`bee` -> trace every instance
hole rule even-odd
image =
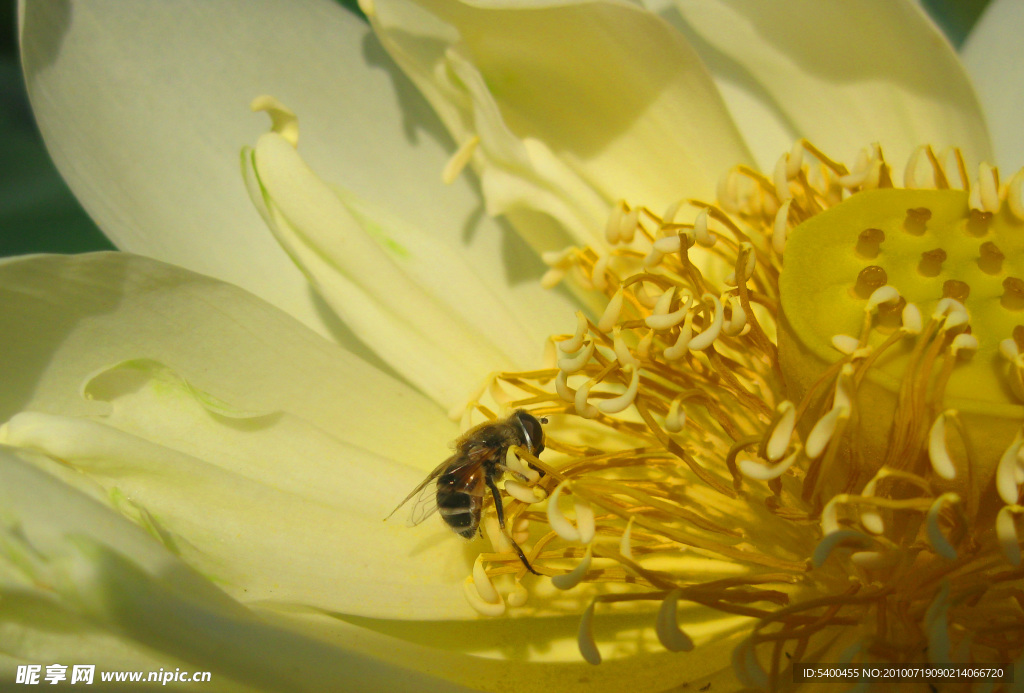
[[[537,575],[522,550],[506,530],[503,505],[496,482],[509,470],[505,465],[507,451],[514,446],[520,446],[536,457],[544,450],[544,434],[542,426],[546,419],[538,419],[524,410],[516,410],[507,418],[481,424],[469,430],[454,442],[455,452],[428,475],[392,512],[389,517],[416,496],[410,519],[410,525],[417,525],[438,511],[446,523],[458,534],[470,540],[478,533],[486,487],[492,494],[499,525],[526,568]]]

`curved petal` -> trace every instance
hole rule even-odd
[[[290,142],[275,132],[262,136],[253,151],[243,153],[243,165],[256,202],[278,240],[310,278],[328,305],[391,367],[446,408],[462,407],[480,386],[482,377],[493,371],[535,367],[542,351],[507,306],[509,297],[492,294],[477,272],[441,241],[344,191],[330,188],[309,169]]]
[[[369,355],[313,295],[305,278],[274,240],[249,202],[238,169],[238,150],[261,135],[265,121],[247,110],[252,98],[272,92],[301,114],[309,162],[325,179],[345,185],[360,197],[392,210],[448,242],[483,272],[493,292],[511,292],[521,306],[520,318],[531,318],[544,333],[556,331],[560,316],[572,313],[567,300],[535,286],[545,268],[510,229],[483,217],[479,193],[465,177],[446,187],[439,176],[454,147],[425,102],[382,51],[365,24],[329,0],[298,3],[278,0],[258,4],[194,0],[147,4],[106,1],[81,5],[46,0],[21,4],[22,59],[31,98],[42,131],[57,165],[91,215],[121,248],[160,259],[237,284],[365,356]]]
[[[0,446],[0,536],[3,540],[0,558],[4,578],[0,584],[5,606],[0,619],[5,635],[24,634],[27,638],[5,638],[5,650],[36,662],[49,653],[58,661],[82,657],[98,665],[95,683],[104,669],[149,669],[179,665],[186,670],[209,671],[216,691],[264,690],[299,691],[414,687],[418,690],[445,691],[466,690],[452,683],[423,673],[425,654],[421,648],[404,662],[382,657],[393,650],[414,650],[397,640],[370,636],[377,648],[367,648],[352,632],[330,643],[268,622],[233,600],[114,512],[34,467],[34,456]],[[109,642],[110,651],[97,652],[97,642]],[[18,619],[23,611],[34,618]]]
[[[938,147],[959,146],[973,163],[991,158],[991,148],[981,109],[968,78],[953,49],[919,6],[910,0],[869,0],[865,2],[825,3],[809,0],[780,3],[751,3],[740,0],[675,0],[675,6],[689,30],[689,37],[718,78],[733,84],[737,98],[729,102],[749,145],[756,150],[759,164],[769,170],[779,156],[777,129],[765,138],[752,114],[761,118],[762,109],[772,109],[792,140],[803,136],[842,160],[853,160],[858,151],[874,142],[880,142],[888,160],[900,169],[915,146],[929,142]],[[758,144],[765,139],[774,149],[767,150]],[[759,106],[744,116],[752,102]]]
[[[992,0],[965,42],[961,51],[964,63],[971,75],[985,109],[996,151],[995,160],[1007,177],[1024,165],[1024,130],[1019,122],[1024,109],[1024,62],[1020,58],[1020,33],[1024,23],[1024,4],[1014,0]]]
[[[622,199],[660,209],[681,196],[711,197],[719,174],[749,158],[717,92],[696,54],[660,19],[634,6],[616,2],[532,3],[525,8],[504,3],[483,5],[461,2],[382,0],[367,4],[365,9],[384,45],[431,102],[457,142],[480,141],[473,161],[480,170],[489,210],[505,213],[525,208],[546,213],[560,221],[576,242],[600,244],[610,202]],[[535,247],[551,250],[551,240],[532,236],[527,228],[523,232]]]
[[[215,393],[241,410],[258,412],[287,411],[348,443],[429,471],[436,463],[434,450],[442,453],[458,431],[433,402],[310,331],[294,319],[236,287],[159,262],[121,253],[97,253],[77,256],[34,256],[0,262],[0,334],[4,334],[4,358],[0,360],[0,421],[26,409],[70,415],[105,413],[106,408],[82,399],[79,392],[87,378],[114,364],[143,357],[161,362],[201,390]],[[401,421],[403,436],[390,435],[396,421]]]

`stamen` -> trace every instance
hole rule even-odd
[[[637,354],[641,360],[651,360],[650,351],[653,343],[654,335],[654,330],[652,329],[641,339],[637,346]]]
[[[606,414],[613,414],[618,413],[624,410],[632,404],[636,397],[639,385],[639,370],[635,367],[629,366],[626,370],[632,370],[632,374],[630,383],[625,392],[620,396],[602,401],[597,404],[598,409]]]
[[[892,303],[898,301],[900,297],[899,291],[893,286],[889,285],[885,285],[878,288],[872,292],[864,309],[866,313],[871,313],[880,305],[886,303]]]
[[[590,544],[595,536],[596,530],[595,514],[592,505],[587,501],[577,496],[574,501],[576,524],[580,537],[579,542],[586,544]]]
[[[902,329],[904,333],[913,335],[920,334],[923,328],[923,319],[920,310],[916,304],[908,302],[904,307],[901,315]]]
[[[949,580],[943,580],[938,593],[929,606],[925,614],[924,623],[927,636],[929,661],[936,664],[950,662],[950,652],[951,648],[948,630],[948,619],[950,588]]]
[[[598,330],[604,333],[610,332],[619,319],[623,305],[624,298],[623,295],[623,288],[620,286],[609,302],[597,325]]]
[[[737,463],[740,470],[746,477],[757,480],[765,481],[778,478],[790,468],[796,460],[800,451],[799,445],[790,455],[778,464],[766,466],[756,463],[752,460],[745,458],[739,459]]]
[[[574,588],[579,584],[590,569],[592,561],[592,547],[588,545],[583,557],[579,564],[570,572],[553,576],[551,579],[552,584],[557,588],[561,590],[568,590]]]
[[[674,286],[660,297],[652,315],[645,318],[645,324],[649,327],[656,330],[665,330],[675,326],[684,320],[693,300],[689,295],[681,296],[681,307],[672,313],[667,312],[671,302]]]
[[[568,482],[563,480],[549,495],[547,507],[547,517],[548,523],[551,528],[559,537],[568,542],[579,542],[581,539],[581,533],[562,513],[558,503],[559,498],[563,489]]]
[[[589,394],[591,389],[596,382],[595,380],[591,379],[578,388],[575,394],[574,403],[576,413],[581,417],[591,419],[596,418],[599,414],[599,410],[594,406],[588,403]]]
[[[595,343],[592,339],[584,348],[574,355],[562,357],[558,361],[558,366],[559,370],[567,374],[573,374],[583,369],[592,357],[595,349]]]
[[[683,357],[687,352],[690,347],[692,339],[692,328],[693,314],[691,313],[686,316],[684,323],[674,344],[663,351],[664,358],[668,361],[674,361]],[[653,331],[649,334],[653,335]]]
[[[279,135],[293,147],[297,147],[299,133],[297,115],[285,106],[277,99],[268,95],[263,95],[253,100],[250,105],[251,111],[256,112],[262,111],[267,113],[271,120],[271,128],[273,132]]]
[[[633,560],[633,556],[631,548],[631,535],[636,516],[632,515],[629,519],[620,539],[619,546],[620,553],[628,560]]]
[[[623,215],[619,232],[619,242],[627,244],[633,242],[639,223],[639,208],[633,208]]]
[[[692,351],[700,351],[710,346],[717,338],[722,329],[724,318],[724,312],[718,297],[706,292],[701,299],[705,304],[709,300],[713,302],[714,306],[714,316],[711,325],[689,342],[689,349]]]
[[[470,161],[477,148],[481,141],[479,135],[474,134],[462,144],[449,160],[442,172],[442,181],[447,185],[452,184]]]
[[[567,354],[576,352],[582,347],[584,339],[588,332],[588,321],[582,311],[577,311],[575,315],[577,320],[577,326],[573,338],[559,343],[559,349]]]
[[[788,232],[788,218],[792,200],[785,200],[777,212],[774,220],[772,238],[772,248],[777,254],[782,255],[784,251]]]
[[[523,463],[517,454],[517,447],[514,446],[509,448],[506,454],[505,466],[514,474],[520,477],[529,484],[535,484],[540,478],[539,472],[531,467]]]
[[[1024,513],[1024,506],[1014,504],[1002,507],[997,515],[995,526],[997,537],[1002,551],[1008,562],[1014,566],[1019,566],[1021,562],[1021,550],[1014,516]]]
[[[707,247],[713,247],[717,241],[717,237],[713,234],[709,232],[708,221],[708,216],[707,209],[702,209],[697,215],[694,224],[694,231],[697,242],[702,246]]]
[[[514,480],[506,480],[503,487],[506,492],[514,498],[526,504],[532,504],[544,499],[538,497],[537,492],[541,490],[534,486],[530,486]]]
[[[552,268],[545,272],[540,281],[542,288],[549,289],[555,288],[564,278],[566,274],[565,270],[558,268]]]
[[[528,599],[529,594],[526,588],[522,585],[521,581],[517,579],[511,592],[508,593],[506,597],[506,601],[509,606],[516,608],[524,606]]]
[[[747,323],[747,316],[742,307],[739,296],[733,296],[729,298],[730,317],[723,322],[723,330],[726,336],[736,336],[740,334]]]
[[[787,202],[794,196],[789,186],[789,181],[787,176],[788,166],[788,154],[783,154],[777,161],[774,169],[773,178],[774,187],[779,198],[782,202]]]
[[[479,555],[474,566],[473,575],[467,577],[463,583],[465,596],[472,607],[483,615],[493,617],[502,615],[506,607],[504,601],[494,588],[482,567],[478,570],[478,565],[482,563]],[[481,596],[480,585],[485,585],[482,590],[494,596],[495,601],[487,601]],[[479,571],[482,576],[478,582],[477,577]]]
[[[857,351],[860,347],[860,340],[849,335],[836,334],[832,338],[832,344],[839,352],[849,355]]]
[[[668,413],[665,418],[665,428],[672,433],[678,433],[683,429],[686,419],[686,414],[681,405],[684,397],[680,396],[673,399],[669,407]]]
[[[592,625],[594,610],[596,602],[592,601],[581,617],[578,633],[578,644],[581,655],[587,662],[593,665],[598,665],[602,663],[602,658],[596,644],[592,630]]]
[[[1019,497],[1019,476],[1021,472],[1021,464],[1020,455],[1024,441],[1020,432],[1014,440],[1002,455],[996,471],[996,487],[1002,501],[1009,505],[1017,504]]]
[[[667,650],[672,652],[691,651],[694,647],[693,640],[679,628],[677,618],[677,608],[678,600],[681,594],[681,590],[677,588],[669,592],[662,603],[656,621],[656,632],[660,642]]]
[[[639,362],[631,353],[626,345],[621,333],[621,329],[617,324],[613,329],[613,349],[619,362],[623,366],[639,367]]]
[[[556,377],[555,386],[556,392],[561,399],[565,401],[574,403],[577,395],[577,392],[567,385],[567,374],[563,371],[559,371]]]
[[[983,161],[979,166],[978,188],[981,207],[984,211],[990,212],[994,214],[998,212],[1000,207],[999,193],[998,170]]]
[[[609,215],[606,225],[605,233],[606,239],[609,245],[614,245],[619,242],[622,220],[627,208],[625,201],[619,200],[613,207]]]
[[[936,418],[930,429],[928,447],[929,458],[933,469],[940,478],[952,481],[956,476],[956,471],[948,451],[945,436],[945,421],[947,416],[957,414],[952,410],[947,410]]]
[[[1007,187],[1006,194],[1006,202],[1011,213],[1019,220],[1024,221],[1024,168],[1022,168],[1012,177]]]
[[[602,254],[594,264],[591,276],[591,280],[595,288],[599,291],[605,291],[607,288],[607,269],[612,255],[607,254]]]
[[[796,408],[790,400],[785,400],[777,406],[778,418],[770,430],[770,435],[766,448],[766,455],[768,460],[773,461],[777,460],[783,456],[788,448],[795,428],[796,416]]]
[[[942,533],[938,523],[940,510],[945,503],[960,503],[960,496],[955,493],[943,493],[931,505],[926,516],[926,529],[928,540],[936,554],[948,560],[956,560],[957,552]]]
[[[831,554],[835,548],[842,544],[851,543],[865,549],[871,545],[871,539],[866,535],[855,530],[839,530],[831,533],[821,539],[812,554],[812,565],[817,568],[822,566]]]

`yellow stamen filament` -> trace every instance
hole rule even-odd
[[[1024,439],[1019,432],[1018,435],[1004,453],[1001,458],[997,468],[995,481],[997,490],[1003,502],[1009,505],[1016,504],[1019,498],[1019,485],[1021,484],[1022,464],[1021,456]]]
[[[481,141],[479,135],[474,134],[461,145],[449,160],[442,172],[442,181],[447,185],[452,184],[472,159],[473,155]]]

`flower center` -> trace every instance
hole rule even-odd
[[[780,287],[783,316],[779,338],[779,355],[790,399],[799,402],[815,389],[823,372],[845,352],[855,368],[856,394],[849,406],[850,445],[833,462],[842,473],[827,475],[832,483],[821,482],[828,496],[847,486],[860,487],[883,466],[925,474],[931,461],[944,489],[955,490],[965,499],[979,491],[991,494],[981,505],[995,513],[993,478],[1000,460],[1024,420],[1021,396],[1014,389],[1016,371],[1000,353],[1000,344],[1024,333],[1024,255],[1024,225],[1005,205],[999,213],[971,209],[966,191],[884,189],[862,192],[802,223],[788,238]],[[818,386],[817,401],[827,394]]]
[[[984,167],[972,191],[951,189],[947,169],[929,147],[918,151],[904,175],[913,187],[924,153],[933,190],[894,189],[890,167],[877,146],[851,171],[803,141],[767,176],[741,167],[722,180],[717,204],[685,199],[661,214],[619,203],[606,226],[607,249],[573,248],[548,256],[550,284],[566,276],[608,298],[596,322],[578,313],[575,331],[552,339],[550,369],[495,375],[488,394],[499,405],[549,417],[545,460],[518,454],[545,475],[509,483],[506,517],[532,565],[557,589],[579,594],[585,605],[579,648],[595,664],[602,656],[590,632],[596,609],[624,609],[653,600],[661,603],[652,629],[662,644],[674,652],[741,628],[748,636],[733,659],[744,685],[775,687],[788,663],[814,654],[818,661],[919,661],[949,662],[954,647],[963,662],[1010,662],[1024,649],[1024,619],[1017,518],[1021,507],[1024,335],[1016,314],[1024,309],[1022,172],[1000,187],[996,171]],[[492,531],[496,552],[480,556],[466,593],[485,614],[504,610],[505,600],[491,580],[510,580],[509,605],[526,603],[525,570]],[[955,171],[966,182],[961,156],[954,151]],[[681,630],[676,621],[683,607],[690,619]],[[476,401],[468,411],[492,412]]]

